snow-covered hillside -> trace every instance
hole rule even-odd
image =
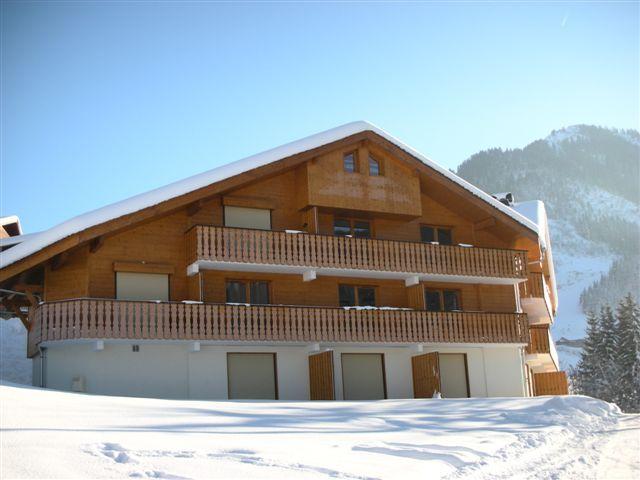
[[[613,467],[620,468],[617,479],[640,474],[637,455],[640,417],[620,414],[616,406],[586,397],[542,397],[526,399],[400,400],[357,402],[179,401],[84,395],[5,385],[0,386],[2,436],[0,440],[2,478],[224,478],[309,479],[332,478],[355,479],[469,478],[480,479],[520,478],[607,478]]]
[[[13,318],[8,320],[0,320],[0,380],[28,385],[32,385],[32,361],[26,357],[26,346],[27,340],[26,329],[18,318]]]
[[[553,329],[554,339],[582,339],[586,323],[584,308],[597,308],[604,303],[615,304],[628,292],[640,297],[640,187],[638,183],[640,163],[640,134],[635,131],[625,131],[582,125],[576,125],[555,131],[544,139],[536,141],[521,149],[508,150],[494,149],[480,152],[461,164],[457,173],[474,184],[490,192],[514,192],[517,201],[540,199],[545,202],[550,219],[550,230],[559,290],[559,307]],[[563,369],[576,363],[581,349],[565,345],[558,348]]]

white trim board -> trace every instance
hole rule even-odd
[[[398,280],[406,280],[412,277],[418,277],[420,281],[455,283],[488,284],[499,285],[516,285],[527,280],[526,278],[485,277],[478,276],[433,274],[427,274],[412,272],[400,272],[357,269],[349,269],[303,266],[275,264],[262,264],[238,262],[222,262],[203,260],[199,260],[187,266],[187,275],[192,276],[203,270],[233,271],[263,273],[296,274],[302,275],[310,271],[315,271],[316,275],[327,276],[357,278],[368,278]]]

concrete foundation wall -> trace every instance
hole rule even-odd
[[[93,351],[95,343],[67,344],[51,344],[46,350],[44,379],[46,387],[61,390],[71,390],[74,377],[84,377],[86,392],[97,394],[185,399],[227,399],[227,366],[226,357],[228,352],[276,352],[278,398],[286,400],[304,400],[309,399],[308,346],[294,346],[201,345],[200,351],[190,352],[190,343],[161,344],[153,343],[139,343],[139,351],[134,352],[131,344],[105,342],[103,350]],[[524,396],[525,390],[521,349],[517,347],[476,347],[454,348],[434,345],[424,348],[424,352],[465,353],[467,357],[469,388],[471,397],[502,396]],[[334,351],[334,370],[336,399],[343,399],[341,353],[383,353],[387,398],[413,398],[411,357],[418,353],[410,347],[373,347],[323,346]],[[34,358],[34,385],[40,385],[40,358]]]

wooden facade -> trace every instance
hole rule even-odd
[[[550,352],[548,329],[530,328],[526,314],[519,310],[522,298],[543,298],[552,279],[545,264],[536,233],[390,142],[368,131],[262,166],[68,236],[0,271],[0,284],[6,288],[18,288],[28,275],[43,281],[34,287],[44,302],[30,304],[29,355],[35,355],[39,344],[72,340],[123,339],[313,343],[432,344],[512,344],[536,354]],[[168,275],[168,301],[155,302],[118,300],[117,277],[119,272]],[[270,305],[229,305],[225,287],[233,281],[267,281]],[[308,358],[313,398],[326,399],[335,396],[327,355],[315,354]],[[270,230],[232,227],[226,224],[229,207],[268,210]],[[375,291],[373,309],[340,309],[340,285],[367,286]],[[340,219],[367,223],[368,238],[335,235],[335,224]],[[456,292],[457,305],[427,305],[426,291]],[[449,242],[425,241],[421,233],[424,226],[450,231]],[[414,357],[414,376],[422,378],[433,357]],[[342,168],[345,154],[355,154],[357,169],[351,173]],[[436,384],[416,384],[423,397]],[[379,164],[375,175],[367,168],[370,156]]]

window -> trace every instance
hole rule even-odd
[[[376,159],[371,156],[369,156],[369,175],[372,176],[380,176],[381,174],[380,166],[380,162]]]
[[[358,152],[355,151],[344,154],[343,159],[343,163],[344,171],[348,173],[357,173],[357,153]]]
[[[369,286],[361,286],[341,284],[339,287],[339,303],[341,307],[350,306],[375,306],[375,287]]]
[[[447,227],[439,227],[423,225],[421,227],[421,241],[427,243],[433,242],[437,242],[442,245],[453,245],[452,229]]]
[[[151,300],[169,301],[169,274],[163,274],[138,273],[130,272],[116,272],[116,298],[122,300]]]
[[[344,236],[351,235],[351,222],[346,219],[334,219],[334,235],[339,236]]]
[[[271,211],[267,209],[250,208],[230,206],[224,206],[224,224],[229,227],[248,228],[266,230],[271,230]]]
[[[363,220],[358,220],[339,218],[334,218],[334,235],[339,236],[346,236],[350,235],[357,238],[371,238],[371,226],[369,221]]]
[[[459,295],[457,291],[445,290],[443,292],[443,303],[445,311],[454,311],[461,310],[460,305],[459,299]]]
[[[462,309],[460,299],[460,293],[456,290],[443,290],[427,289],[425,292],[425,309],[428,311],[458,311]]]
[[[253,281],[231,280],[226,283],[226,303],[270,304],[269,283],[266,281]]]
[[[425,293],[425,302],[426,310],[431,311],[442,311],[441,305],[440,296],[440,291],[426,290]]]

